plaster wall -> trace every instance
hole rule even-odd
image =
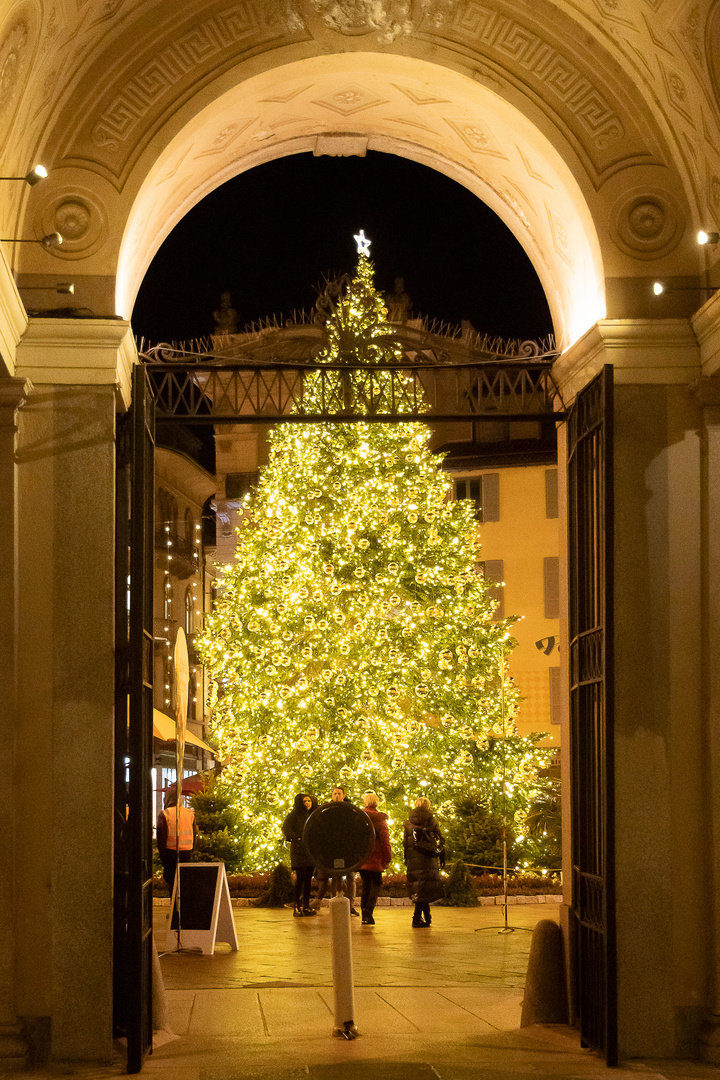
[[[37,389],[18,418],[18,503],[18,683],[16,780],[15,1011],[25,1022],[39,1057],[49,1052],[54,1059],[109,1061],[112,1040],[113,794],[107,779],[113,775],[114,645],[114,448],[115,392],[112,388],[45,385]]]

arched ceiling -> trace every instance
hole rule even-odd
[[[560,157],[534,127],[496,95],[461,75],[416,59],[369,54],[342,54],[299,61],[250,78],[212,103],[183,128],[153,165],[136,199],[122,247],[118,273],[118,312],[128,314],[147,265],[162,239],[192,205],[226,178],[277,156],[300,152],[343,154],[375,149],[398,154],[429,165],[466,185],[501,216],[518,237],[535,264],[550,302],[556,324],[574,336],[603,315],[602,268],[591,218],[576,182]],[[340,198],[342,193],[318,193],[318,207],[298,207],[299,214],[320,213],[323,197]]]
[[[37,188],[1,184],[0,219],[3,235],[40,235],[57,228],[67,241],[51,253],[34,244],[10,252],[21,282],[49,282],[73,275],[81,301],[97,315],[127,314],[144,269],[169,228],[204,194],[227,178],[274,157],[298,152],[349,153],[369,147],[401,154],[443,171],[479,194],[513,229],[540,273],[561,339],[567,344],[599,316],[636,306],[651,274],[694,276],[703,269],[690,229],[720,219],[720,111],[718,105],[718,0],[576,0],[570,3],[463,0],[211,0],[180,6],[169,0],[0,0],[0,145],[4,174],[21,174],[40,156],[53,171]]]

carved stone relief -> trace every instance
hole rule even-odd
[[[677,245],[684,231],[684,218],[681,210],[675,199],[669,193],[655,190],[638,190],[630,193],[624,193],[616,202],[611,210],[610,231],[616,245],[627,254],[640,259],[655,259],[669,254]]]
[[[27,83],[37,38],[38,22],[38,13],[36,5],[32,3],[26,3],[14,8],[9,20],[0,30],[0,145],[4,145],[9,135],[14,116]]]
[[[71,187],[58,191],[40,206],[35,215],[35,232],[41,236],[57,230],[63,237],[63,246],[52,250],[59,258],[78,259],[87,257],[99,249],[108,236],[107,214],[96,193],[77,187]]]

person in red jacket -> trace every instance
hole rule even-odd
[[[359,871],[362,882],[361,903],[362,925],[375,925],[373,913],[382,883],[382,872],[389,866],[392,856],[386,814],[377,810],[379,796],[373,791],[366,791],[363,796],[363,809],[372,822],[375,832],[375,841],[371,853]]]

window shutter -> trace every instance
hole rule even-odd
[[[499,473],[487,473],[482,476],[482,522],[496,521],[500,521],[499,506]]]
[[[545,490],[546,512],[546,518],[553,519],[558,517],[558,469],[549,469],[545,471]]]
[[[550,716],[550,720],[551,724],[560,724],[561,720],[560,674],[560,666],[554,666],[549,668]]]
[[[498,584],[488,590],[488,596],[497,602],[497,606],[493,614],[493,620],[496,621],[502,620],[505,616],[504,609],[504,589],[501,583],[503,582],[503,560],[488,560],[482,563],[483,573],[484,577],[490,582],[497,582]]]
[[[544,596],[545,618],[550,619],[555,619],[559,618],[559,561],[558,557],[549,557],[544,559]]]

